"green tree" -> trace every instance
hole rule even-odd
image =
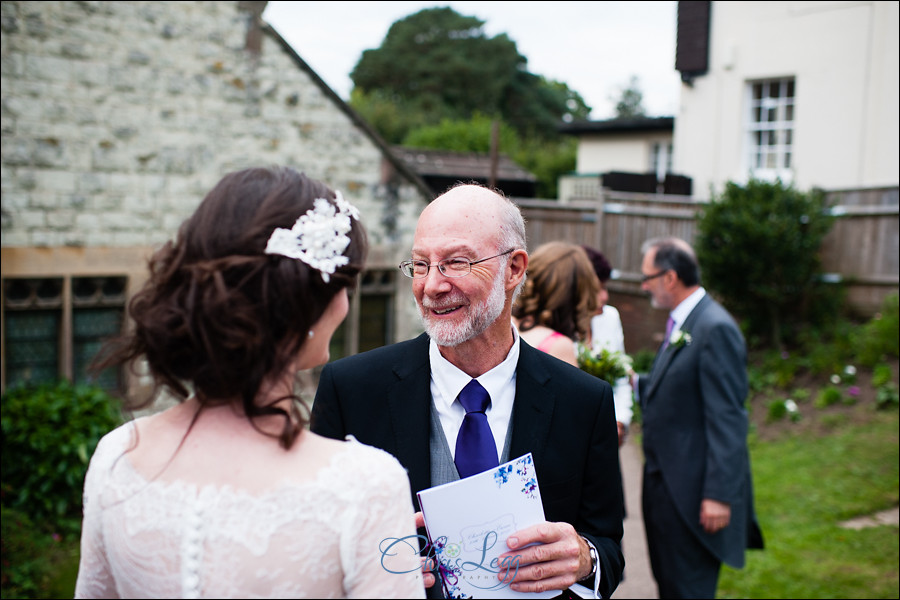
[[[490,148],[490,128],[493,121],[501,122],[500,151],[538,177],[538,195],[555,198],[558,176],[574,170],[576,141],[560,135],[558,129],[560,122],[587,119],[591,110],[581,95],[564,84],[527,71],[527,60],[518,51],[515,43],[504,34],[488,38],[484,31],[484,22],[476,17],[461,15],[449,8],[428,8],[401,19],[392,25],[379,48],[364,51],[351,75],[354,85],[349,102],[388,143],[457,151],[488,152]]]
[[[557,198],[557,179],[562,175],[573,171],[576,163],[577,142],[574,138],[566,137],[550,141],[533,136],[523,138],[509,125],[500,122],[499,135],[499,146],[501,151],[522,167],[537,177],[537,196],[545,198]],[[477,112],[471,119],[463,120],[444,119],[437,125],[420,127],[411,131],[402,141],[402,145],[411,147],[443,149],[460,152],[472,152],[486,154],[490,152],[491,132],[494,120]]]
[[[832,227],[833,218],[827,210],[826,196],[819,189],[804,193],[778,181],[772,183],[752,179],[744,187],[729,181],[721,195],[715,198],[699,213],[696,250],[706,286],[722,297],[725,304],[743,320],[746,331],[781,346],[785,335],[791,339],[806,326],[824,324],[838,309],[841,297],[835,285],[823,283],[819,253],[823,239]]]
[[[392,135],[401,130],[407,132],[423,123],[433,125],[444,119],[467,119],[477,113],[501,119],[516,129],[520,134],[556,138],[559,121],[587,117],[590,110],[580,95],[561,82],[550,81],[527,71],[527,59],[519,53],[516,44],[505,33],[489,38],[484,31],[484,21],[472,16],[464,16],[447,7],[424,9],[392,24],[380,48],[365,50],[350,76],[358,93],[351,96],[351,104],[364,115],[378,111],[362,105],[390,102],[398,106],[399,113],[412,121],[406,126],[393,125],[386,131]]]
[[[442,119],[437,125],[428,125],[414,129],[403,139],[402,145],[412,147],[442,149],[460,152],[490,153],[491,147],[491,138],[494,119],[477,112],[468,119]],[[501,148],[515,149],[522,145],[517,132],[505,123],[500,123],[499,142]]]
[[[560,176],[566,174],[574,172],[576,166],[577,150],[577,140],[572,137],[564,137],[557,140],[547,141],[534,137],[523,140],[520,147],[516,150],[509,153],[512,159],[537,177],[537,196],[541,198],[558,198],[558,181]]]
[[[632,76],[628,85],[620,90],[620,95],[617,99],[614,97],[609,98],[616,101],[615,112],[616,110],[616,118],[627,118],[644,116],[646,112],[642,104],[643,98],[643,94],[639,86],[639,81],[636,76]]]

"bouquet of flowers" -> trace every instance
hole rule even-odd
[[[604,380],[615,386],[615,380],[627,376],[632,367],[632,358],[626,354],[616,351],[611,351],[605,348],[592,349],[579,342],[577,346],[577,359],[579,367],[586,372]]]

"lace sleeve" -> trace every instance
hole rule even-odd
[[[76,598],[119,598],[107,556],[103,538],[100,495],[106,484],[105,480],[114,458],[111,446],[115,446],[109,437],[101,440],[91,459],[85,478],[83,498],[83,518],[80,548],[80,561],[74,596]]]
[[[382,456],[365,477],[365,503],[358,504],[355,513],[349,520],[351,525],[341,538],[341,555],[346,568],[344,586],[349,598],[425,598],[419,555],[419,543],[416,533],[407,472],[392,456],[378,451]]]

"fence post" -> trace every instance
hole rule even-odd
[[[600,177],[600,183],[598,195],[596,199],[595,212],[595,224],[593,240],[593,247],[601,251],[603,238],[605,205],[605,192],[602,183],[602,177]]]

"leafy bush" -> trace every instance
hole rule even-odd
[[[795,388],[792,392],[792,397],[798,402],[802,403],[808,400],[811,394],[809,390],[805,388]]]
[[[767,416],[769,421],[775,421],[783,419],[787,414],[787,408],[784,401],[779,399],[769,402],[768,407],[768,414]]]
[[[35,524],[21,511],[2,506],[2,578],[0,584],[3,598],[59,598],[72,597],[78,569],[79,549],[77,540],[65,540],[50,528]]]
[[[893,294],[885,299],[882,307],[882,311],[855,331],[852,340],[860,364],[871,368],[889,356],[900,357],[900,296]]]
[[[891,367],[886,364],[880,364],[873,367],[872,380],[872,385],[877,388],[882,386],[892,381],[893,375]]]
[[[647,373],[651,368],[656,355],[655,351],[646,349],[642,349],[632,353],[632,367],[635,372],[642,373]]]
[[[749,339],[767,340],[781,348],[783,338],[792,339],[795,333],[809,326],[828,322],[841,307],[842,297],[835,284],[823,284],[819,253],[822,240],[832,227],[833,217],[828,213],[825,194],[818,190],[804,193],[781,184],[751,180],[745,187],[729,182],[724,191],[699,213],[696,250],[706,286],[717,294],[742,322]]]
[[[90,459],[100,438],[123,421],[114,400],[101,388],[62,382],[12,388],[2,396],[2,473],[3,505],[21,510],[35,523],[54,524],[58,533],[77,535],[80,528],[84,476]]]
[[[876,409],[883,410],[900,406],[900,394],[896,385],[892,382],[889,382],[879,387],[876,391]]]
[[[821,390],[815,402],[816,408],[824,408],[840,402],[842,399],[842,394],[839,388],[832,386],[828,386]]]
[[[801,416],[796,403],[792,398],[785,399],[776,399],[768,403],[768,412],[767,417],[769,422],[777,421],[787,417],[793,422],[799,421]]]

